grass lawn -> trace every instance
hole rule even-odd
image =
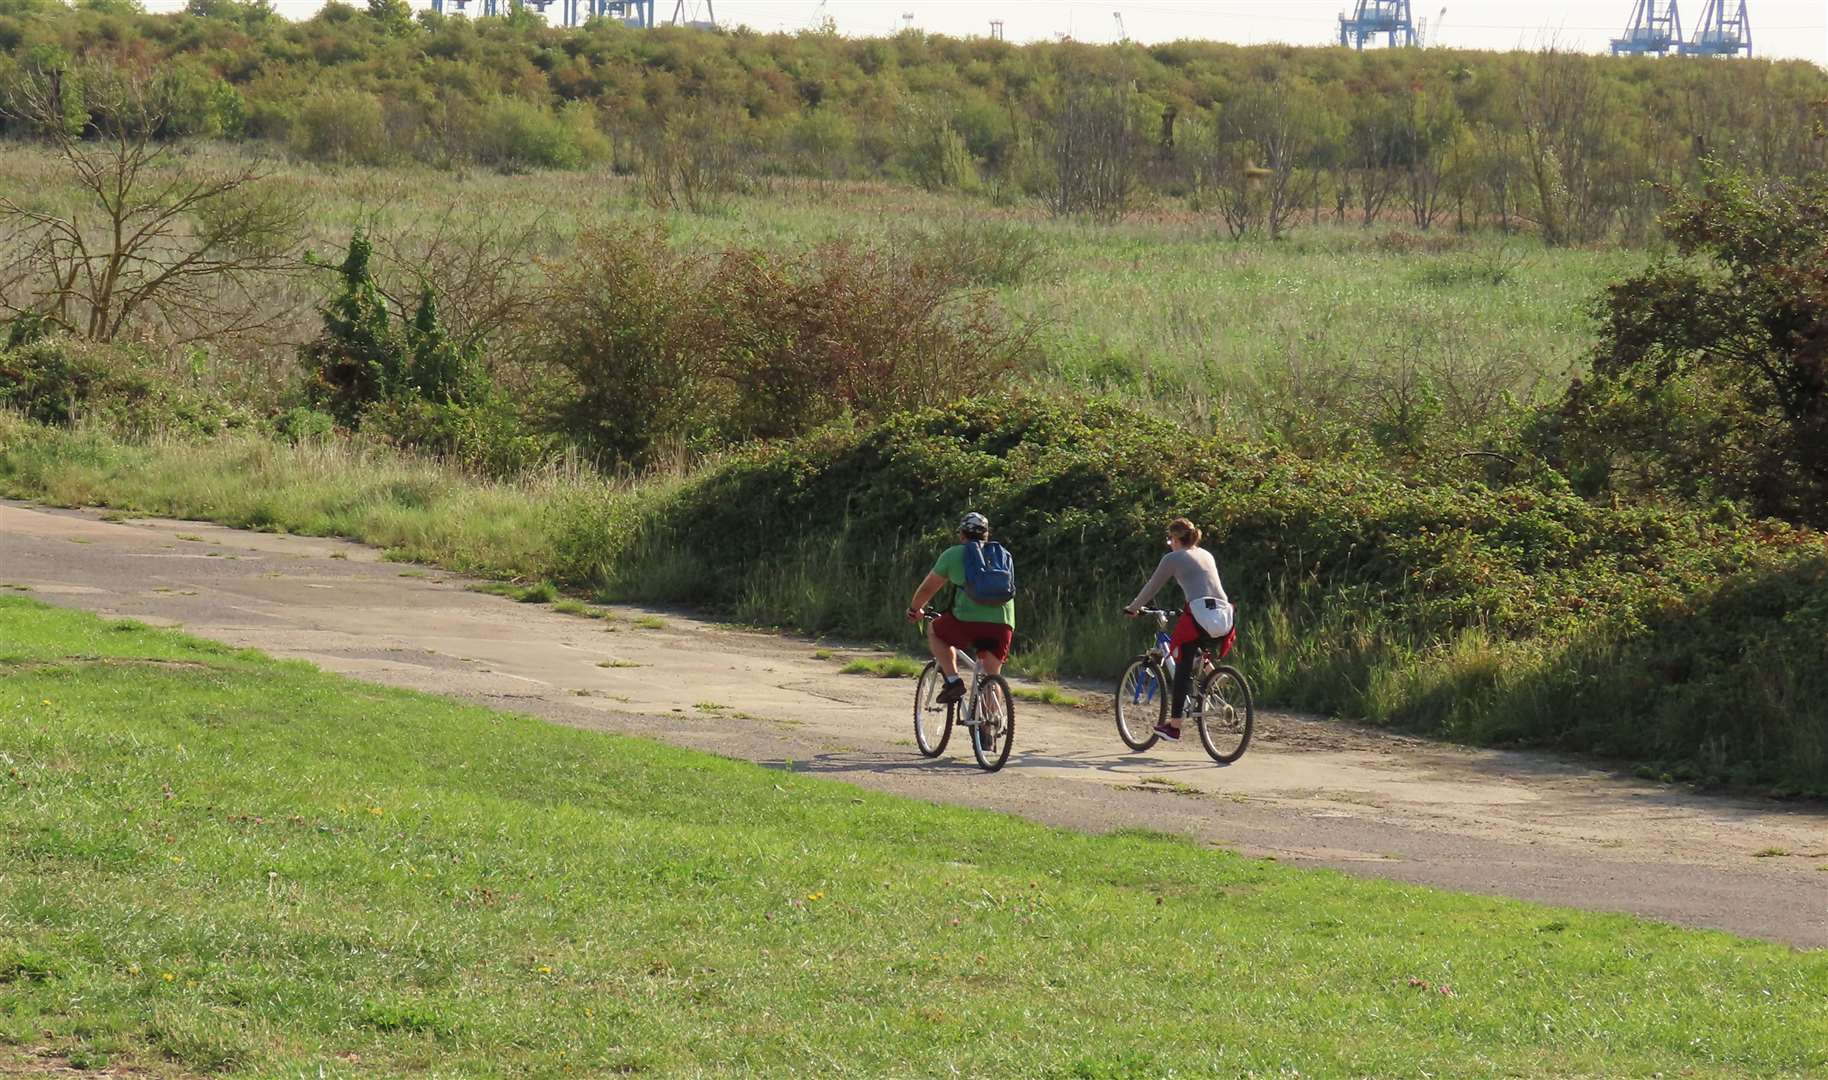
[[[1828,1066],[1828,956],[1642,922],[1281,868],[1161,835],[1084,836],[989,813],[928,805],[630,739],[588,733],[334,678],[309,667],[0,596],[0,1044],[56,1048],[73,1061],[246,1075],[937,1074],[1093,1077],[1191,1075],[1820,1075]]]

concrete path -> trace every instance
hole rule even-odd
[[[1260,712],[1257,738],[1239,764],[1217,768],[1192,739],[1137,755],[1117,741],[1106,694],[1094,709],[1018,704],[1017,751],[1002,774],[983,775],[958,737],[942,760],[924,761],[911,744],[911,682],[840,675],[840,661],[862,652],[732,628],[675,613],[617,607],[613,621],[593,620],[473,592],[464,578],[392,562],[359,545],[152,519],[105,521],[98,515],[0,503],[0,584],[21,583],[46,602],[183,628],[192,634],[310,661],[330,671],[534,714],[575,726],[634,734],[907,795],[1013,812],[1050,824],[1092,830],[1139,826],[1188,833],[1243,853],[1370,876],[1647,917],[1817,948],[1828,946],[1828,811],[1819,805],[1708,797],[1628,779],[1544,755],[1467,750],[1306,717]]]

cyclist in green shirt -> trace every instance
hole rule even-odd
[[[928,625],[928,644],[946,683],[937,699],[941,704],[961,700],[967,688],[958,673],[954,649],[965,650],[976,656],[986,674],[997,674],[1009,656],[1015,625],[1015,607],[1013,599],[999,605],[984,605],[974,602],[962,587],[965,582],[964,544],[989,541],[990,525],[984,515],[974,512],[966,514],[959,527],[959,543],[943,551],[915,592],[906,615],[910,622],[918,622],[925,605],[950,584],[954,593],[948,612]]]

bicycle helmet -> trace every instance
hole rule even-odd
[[[971,512],[966,514],[960,523],[958,531],[964,535],[976,538],[987,538],[990,531],[990,523],[985,516],[977,512]]]

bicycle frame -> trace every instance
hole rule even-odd
[[[1132,704],[1153,703],[1156,694],[1161,688],[1157,683],[1164,682],[1171,684],[1176,672],[1177,658],[1171,654],[1172,636],[1169,628],[1173,619],[1181,613],[1177,610],[1168,610],[1144,608],[1141,613],[1153,615],[1158,621],[1154,644],[1149,652],[1161,669],[1161,679],[1156,678],[1155,673],[1146,669],[1142,677],[1136,680],[1132,698]],[[1209,650],[1202,646],[1199,654],[1209,665],[1212,661]],[[1197,665],[1194,672],[1198,674],[1201,669]]]
[[[966,696],[963,702],[964,714],[958,722],[967,728],[977,725],[977,710],[980,694],[981,668],[976,658],[955,647],[950,647],[956,666],[962,675],[967,670],[971,672]],[[923,613],[922,625],[923,637],[930,628],[931,624],[942,613],[928,607]]]

